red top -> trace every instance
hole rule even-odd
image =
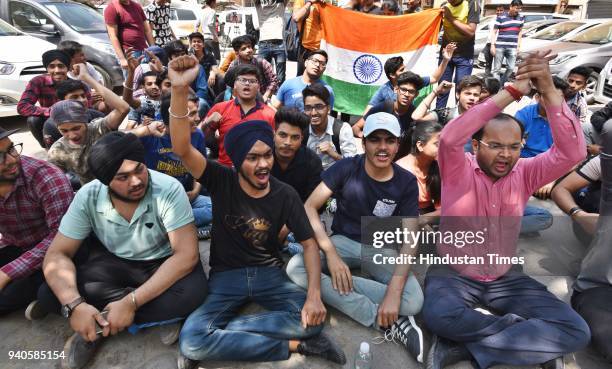
[[[222,117],[219,123],[213,122],[209,123],[205,128],[204,132],[207,137],[211,137],[217,129],[219,132],[218,140],[219,146],[219,163],[232,168],[232,162],[225,150],[224,143],[224,137],[227,132],[236,125],[243,122],[251,120],[260,120],[267,121],[274,130],[275,128],[274,119],[275,111],[267,105],[257,101],[256,106],[247,112],[243,112],[242,108],[237,99],[233,99],[228,101],[215,104],[208,113],[207,117],[216,112],[220,113]]]
[[[104,18],[107,25],[118,25],[118,37],[122,47],[125,50],[131,47],[137,50],[143,50],[147,48],[147,42],[145,34],[144,23],[147,19],[141,6],[132,0],[128,5],[122,5],[116,0],[112,0],[107,6],[104,11]]]

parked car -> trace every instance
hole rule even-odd
[[[188,45],[188,35],[194,31],[195,25],[197,23],[198,11],[202,11],[199,6],[179,1],[175,1],[171,3],[170,16],[170,25],[176,37]]]
[[[477,58],[480,53],[486,44],[489,36],[490,30],[494,23],[497,15],[490,15],[482,18],[476,29],[475,39],[474,58]],[[521,13],[525,18],[525,24],[547,20],[558,19],[559,22],[571,18],[567,15],[548,13],[523,12]]]
[[[587,82],[586,95],[588,101],[592,101],[596,90],[599,77],[599,74],[612,56],[612,20],[588,29],[564,41],[558,41],[534,50],[542,50],[553,49],[558,55],[556,58],[550,61],[550,68],[552,73],[557,75],[562,78],[566,77],[571,69],[578,66],[586,66],[595,70]]]
[[[48,50],[54,49],[55,45],[43,40],[28,35],[13,27],[4,21],[0,19],[0,117],[12,116],[17,115],[16,106],[26,86],[30,79],[38,75],[46,73],[46,71],[42,64],[41,54]]]
[[[55,45],[64,40],[74,40],[83,45],[85,54],[90,62],[103,77],[105,85],[111,87],[120,86],[123,82],[122,72],[115,53],[109,39],[103,17],[95,10],[82,4],[68,0],[1,0],[0,5],[0,18],[22,31],[30,35],[47,41]]]
[[[572,37],[581,32],[592,27],[611,20],[612,19],[586,19],[582,20],[572,20],[561,22],[546,28],[530,36],[525,37],[522,41],[521,46],[521,51],[527,52],[538,47],[544,47],[555,41],[561,41],[572,38]]]
[[[612,100],[612,58],[610,58],[608,62],[600,72],[599,78],[596,90],[594,96],[594,100],[600,103],[606,104]]]

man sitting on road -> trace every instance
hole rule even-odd
[[[43,282],[41,267],[44,256],[58,229],[62,217],[67,210],[73,198],[73,191],[67,178],[58,168],[44,161],[20,154],[23,144],[14,142],[8,137],[17,131],[0,129],[0,310],[0,316],[27,306],[31,302],[26,311],[26,318],[33,320],[44,315],[35,299],[38,289]]]
[[[203,302],[207,289],[206,277],[199,257],[197,240],[189,201],[181,185],[176,179],[148,169],[145,164],[144,148],[135,135],[112,131],[99,139],[90,150],[88,164],[96,179],[80,189],[62,221],[57,234],[50,246],[43,267],[47,283],[39,290],[39,299],[45,311],[62,314],[68,320],[75,333],[65,344],[62,368],[76,369],[84,367],[92,357],[102,337],[116,334],[133,324],[143,325],[147,323],[170,324],[184,318]],[[178,336],[178,324],[173,324],[162,338],[164,344],[173,344]]]

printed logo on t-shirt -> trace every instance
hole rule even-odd
[[[373,210],[373,215],[377,216],[378,217],[387,217],[392,216],[397,206],[397,203],[393,200],[385,199],[381,199],[383,200],[377,200],[377,202],[374,209]]]
[[[245,239],[255,248],[264,248],[268,238],[268,231],[271,226],[271,222],[264,218],[260,218],[256,217],[247,219],[242,216],[227,215],[225,219],[229,226],[233,229],[238,231],[242,236]]]

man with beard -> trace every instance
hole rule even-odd
[[[316,50],[308,53],[305,62],[305,69],[303,75],[285,81],[280,87],[272,102],[272,106],[277,109],[283,106],[296,108],[303,112],[304,105],[302,95],[303,89],[314,83],[321,83],[328,89],[331,96],[330,101],[330,108],[333,109],[334,97],[333,89],[320,79],[325,71],[328,60],[328,54],[323,50]]]
[[[43,136],[43,129],[44,123],[50,115],[50,107],[59,100],[56,95],[57,84],[67,79],[68,68],[70,67],[71,59],[65,52],[58,50],[50,50],[42,54],[42,62],[48,73],[32,78],[28,83],[17,105],[17,111],[22,116],[27,117],[27,124],[33,136],[39,143],[41,147],[45,147]],[[91,104],[91,95],[88,88],[86,94],[89,104]]]
[[[51,146],[48,153],[48,160],[64,171],[76,174],[83,185],[94,179],[93,173],[90,172],[87,159],[90,150],[94,142],[108,132],[117,130],[119,126],[130,110],[128,104],[110,90],[100,84],[88,75],[83,63],[77,67],[79,72],[78,79],[95,88],[103,97],[107,105],[113,109],[106,117],[97,118],[90,122],[88,120],[87,110],[83,104],[78,101],[70,100],[65,100],[55,103],[51,110],[51,117],[55,123],[62,137]]]
[[[203,305],[190,315],[181,332],[178,368],[194,368],[197,360],[265,361],[287,360],[293,352],[318,356],[343,365],[346,361],[344,354],[331,340],[321,333],[326,311],[320,297],[320,264],[317,245],[299,197],[291,187],[270,176],[274,160],[273,131],[267,121],[248,121],[235,125],[224,137],[225,147],[235,169],[209,161],[190,144],[190,125],[186,115],[188,87],[197,74],[197,59],[191,55],[171,61],[168,72],[172,83],[170,114],[170,127],[173,150],[192,174],[210,192],[213,205],[213,225],[210,249],[210,293]],[[308,273],[309,287],[307,294],[289,280],[283,268],[278,235],[284,224],[294,233],[295,237],[303,246]],[[242,317],[238,316],[238,310],[252,300],[270,311]]]
[[[0,315],[19,309],[36,299],[36,294],[43,278],[40,268],[47,249],[57,231],[61,219],[68,208],[73,197],[73,192],[65,175],[54,166],[42,160],[20,155],[23,144],[14,142],[8,137],[18,130],[6,131],[0,127],[0,309]],[[26,310],[26,319],[37,319],[41,314],[41,310],[35,301]]]
[[[321,180],[320,175],[322,171],[322,166],[321,159],[310,149],[302,145],[303,138],[303,133],[309,125],[310,120],[308,116],[295,109],[282,107],[275,113],[275,121],[276,129],[274,137],[274,165],[272,169],[272,175],[279,180],[288,184],[294,188],[298,193],[304,203]]]
[[[261,76],[255,66],[247,64],[236,66],[234,71],[235,79],[233,89],[234,99],[216,104],[210,110],[207,116],[200,127],[203,131],[206,137],[215,137],[215,131],[218,131],[219,157],[219,163],[226,166],[231,166],[232,163],[225,149],[224,140],[225,135],[231,128],[240,123],[251,120],[262,120],[268,122],[273,129],[274,127],[274,110],[257,99],[257,95]]]
[[[75,332],[65,344],[62,368],[81,369],[92,357],[102,338],[117,334],[132,324],[169,324],[185,317],[203,302],[207,288],[206,277],[199,259],[198,246],[191,207],[181,184],[175,179],[164,174],[148,170],[145,164],[144,148],[135,135],[112,131],[98,140],[91,149],[88,164],[96,178],[78,191],[73,202],[61,222],[58,233],[49,247],[43,266],[46,282],[39,291],[39,299],[45,311],[63,314]],[[174,324],[173,334],[161,338],[164,344],[173,344],[178,336],[178,324]],[[82,246],[89,254],[83,257]],[[90,241],[83,245],[88,236]]]
[[[382,112],[370,115],[365,122],[363,144],[364,154],[340,160],[322,174],[322,181],[307,200],[305,207],[326,264],[325,273],[321,275],[321,289],[324,302],[336,308],[366,327],[390,329],[383,337],[402,343],[416,360],[423,363],[423,336],[413,317],[421,310],[423,298],[421,289],[414,275],[404,269],[404,265],[389,269],[373,263],[367,252],[368,247],[362,247],[362,217],[418,216],[418,187],[414,175],[395,164],[393,160],[399,150],[400,124],[395,116]],[[295,283],[304,288],[309,286],[304,256],[298,253],[288,262],[287,274]],[[333,235],[329,238],[317,212],[332,196],[337,199],[337,209],[332,226]],[[349,268],[360,268],[372,279],[352,276]],[[399,256],[395,249],[388,248],[380,251],[387,257]]]
[[[463,248],[438,246],[438,254],[442,256],[463,251],[474,257],[484,256],[494,250],[508,257],[516,256],[518,225],[528,199],[535,190],[566,173],[585,157],[586,152],[579,122],[555,88],[549,68],[549,61],[555,57],[548,51],[528,55],[518,69],[516,80],[488,100],[474,107],[447,124],[441,133],[438,158],[442,180],[441,225],[460,218],[469,223],[486,221],[485,228],[492,226],[496,231],[486,233],[487,244],[469,243]],[[462,360],[474,360],[481,369],[495,365],[536,365],[545,363],[544,368],[563,368],[562,355],[583,349],[589,343],[590,331],[584,320],[566,304],[547,291],[545,286],[524,274],[520,265],[488,263],[481,265],[438,265],[429,267],[425,281],[425,301],[423,312],[426,325],[436,335],[428,355],[428,369],[439,369]],[[520,159],[524,127],[515,117],[501,113],[504,108],[532,90],[531,82],[539,92],[548,116],[555,144],[547,151],[533,158]],[[464,152],[464,145],[471,135],[474,154]],[[491,310],[495,315],[484,314],[474,309],[478,306]],[[461,231],[480,231],[468,226]]]

